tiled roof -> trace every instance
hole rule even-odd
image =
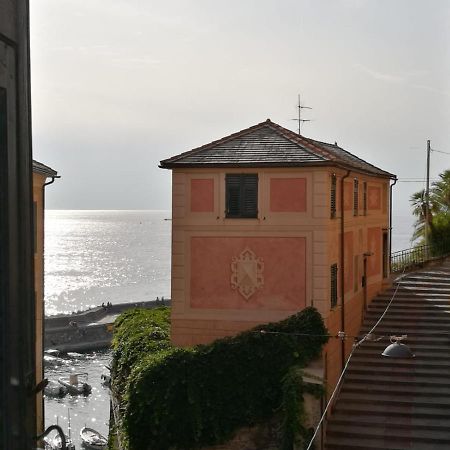
[[[301,136],[279,125],[272,122],[269,119],[261,123],[200,147],[165,160],[161,161],[160,167],[169,169],[181,167],[289,167],[316,166],[337,166],[362,172],[391,178],[395,178],[395,176],[366,162],[336,145],[321,142]]]
[[[33,172],[39,173],[43,175],[45,175],[49,177],[56,177],[58,172],[49,167],[35,160],[33,160]]]

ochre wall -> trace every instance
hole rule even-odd
[[[43,303],[44,295],[44,207],[43,186],[47,178],[37,173],[33,173],[33,195],[34,209],[35,231],[35,251],[34,255],[35,277],[35,296],[36,302],[35,306],[36,324],[36,384],[40,382],[43,378],[43,333],[44,305]],[[42,392],[37,395],[37,403],[36,407],[37,415],[37,424],[38,434],[43,431],[44,418],[43,413],[43,402]]]
[[[364,302],[367,306],[373,297],[382,290],[384,280],[382,270],[383,263],[382,240],[383,232],[388,233],[389,224],[388,211],[389,201],[388,197],[389,187],[389,180],[352,173],[344,181],[344,280],[345,302],[345,332],[350,336],[355,336],[359,333],[364,314]],[[325,316],[327,326],[331,334],[335,335],[342,330],[341,319],[341,269],[340,250],[341,228],[341,212],[338,205],[336,217],[328,221],[328,265],[338,264],[338,299],[337,306],[330,308]],[[328,386],[333,387],[338,379],[342,367],[341,340],[332,338],[324,350]],[[355,177],[359,183],[358,209],[355,215],[353,191]],[[341,179],[344,172],[337,172],[337,199],[340,199]],[[363,280],[364,274],[364,260],[366,260],[366,277],[367,287],[366,300],[364,296]],[[353,338],[345,340],[345,351],[346,357],[351,350]],[[363,183],[367,183],[366,209],[364,209]],[[332,295],[330,287],[328,295]]]
[[[175,344],[184,345],[207,342],[219,337],[232,334],[258,324],[280,320],[312,304],[325,312],[327,305],[327,224],[324,219],[328,217],[328,174],[325,170],[285,169],[232,169],[228,170],[210,169],[198,170],[173,171],[172,296],[172,338]],[[258,217],[254,219],[231,219],[225,217],[225,175],[231,173],[258,173]],[[247,299],[231,286],[231,262],[247,248],[254,252],[256,258],[261,258],[264,264],[263,277],[263,286]],[[211,198],[211,186],[213,191],[213,205],[207,200],[208,207],[202,208],[199,204],[202,200]]]
[[[183,346],[209,342],[220,337],[234,334],[262,323],[281,320],[309,305],[316,307],[324,318],[331,333],[336,334],[341,330],[341,262],[340,257],[341,223],[340,199],[341,179],[346,172],[327,168],[299,168],[273,169],[178,169],[173,171],[172,262],[172,339],[175,344]],[[350,335],[358,334],[363,314],[363,307],[382,287],[382,233],[388,229],[388,180],[351,172],[344,182],[344,244],[345,332]],[[225,217],[225,176],[229,173],[258,173],[258,217],[253,219],[230,219]],[[231,261],[246,248],[251,249],[264,263],[264,285],[247,299],[231,287]],[[328,384],[333,386],[341,370],[341,342],[332,338],[324,352]],[[338,264],[338,304],[331,309],[330,265]],[[333,173],[337,175],[336,217],[331,219],[330,208],[331,177]],[[364,259],[367,259],[367,297],[365,300],[362,280],[364,275]],[[354,178],[358,179],[358,210],[354,211]],[[350,339],[346,344],[346,355],[351,350]],[[364,208],[364,183],[366,183],[366,208]]]

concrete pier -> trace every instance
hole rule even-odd
[[[112,337],[114,320],[122,313],[130,309],[139,308],[153,308],[163,306],[170,306],[170,300],[142,302],[114,304],[108,307],[99,306],[83,312],[66,315],[49,316],[45,318],[45,324],[44,349],[56,349],[63,352],[74,351],[92,351],[110,347]]]

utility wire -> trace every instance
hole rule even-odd
[[[431,151],[440,153],[450,155],[450,152],[443,151],[435,149],[431,149]]]

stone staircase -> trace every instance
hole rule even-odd
[[[406,275],[402,278],[395,298],[385,317],[375,330],[377,336],[385,336],[407,334],[408,338],[406,342],[416,356],[414,359],[391,359],[380,355],[389,343],[388,336],[377,342],[364,342],[354,353],[327,427],[325,450],[360,450],[367,449],[400,450],[413,450],[450,449],[450,261],[440,265]],[[395,286],[375,297],[367,311],[360,336],[368,332],[385,309],[395,290]]]

